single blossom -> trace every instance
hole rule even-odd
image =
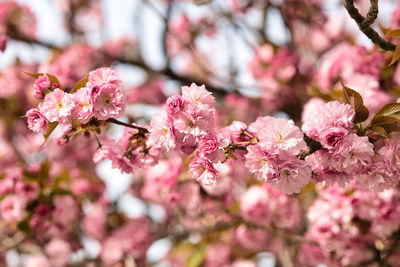
[[[261,186],[255,185],[249,187],[245,193],[241,196],[240,203],[240,208],[244,218],[249,221],[261,225],[268,225],[273,215],[273,207],[271,205],[273,201],[270,197],[266,189]]]
[[[51,267],[48,259],[45,255],[41,254],[32,254],[34,255],[29,255],[26,261],[25,266],[28,267]]]
[[[92,87],[96,86],[100,86],[104,84],[113,84],[118,85],[120,82],[115,71],[110,68],[102,67],[104,68],[99,68],[89,73],[87,87],[91,88]]]
[[[207,186],[211,186],[215,184],[217,179],[217,172],[213,165],[213,164],[209,159],[202,157],[193,157],[189,165],[189,170],[192,174],[193,178],[205,185]]]
[[[55,238],[50,241],[45,247],[45,251],[46,253],[49,257],[51,265],[55,267],[62,267],[67,265],[69,261],[69,256],[71,252],[71,247],[69,243],[64,240],[57,238]]]
[[[170,115],[176,114],[177,113],[185,108],[185,99],[184,101],[181,95],[175,95],[168,98],[166,103],[167,107],[167,113]]]
[[[306,144],[303,139],[303,134],[299,128],[295,126],[293,121],[282,118],[270,118],[264,126],[264,127],[260,129],[257,136],[260,142],[258,144],[268,151],[275,151],[275,153],[279,153],[279,151],[284,151],[289,153],[295,155],[299,154],[301,150],[305,150],[307,148]]]
[[[190,87],[186,86],[182,87],[182,98],[200,107],[205,108],[213,109],[215,106],[215,99],[212,95],[211,92],[207,91],[204,85],[198,86],[196,84],[192,83]]]
[[[67,123],[72,116],[72,112],[75,106],[75,102],[72,95],[64,92],[59,89],[55,89],[54,91],[46,95],[43,102],[39,104],[39,109],[45,116],[50,122]]]
[[[36,132],[45,132],[48,128],[49,124],[47,119],[46,118],[42,113],[40,110],[34,108],[29,110],[26,115],[28,119],[28,128],[33,131]]]
[[[219,142],[216,136],[212,134],[208,133],[200,137],[198,143],[198,155],[202,157],[206,157],[213,161],[222,161],[224,158],[225,154],[223,150],[219,147]]]
[[[155,144],[163,148],[167,151],[174,149],[177,145],[176,142],[176,138],[173,126],[168,119],[167,112],[163,111],[153,116],[150,122],[150,128],[149,126],[150,135],[149,139]]]
[[[334,149],[343,139],[349,132],[349,131],[343,128],[335,127],[331,127],[333,128],[328,128],[323,131],[321,131],[320,136],[320,138],[322,146],[328,149]]]
[[[79,122],[83,123],[87,123],[93,116],[94,112],[94,108],[93,99],[91,93],[91,89],[88,87],[83,87],[85,88],[80,88],[74,95],[75,106],[73,110],[73,117],[77,119]]]
[[[24,198],[28,201],[36,199],[39,194],[39,185],[36,183],[27,183],[22,181],[18,181],[15,186],[15,189],[16,193]]]
[[[117,118],[121,115],[124,110],[125,106],[125,97],[121,89],[114,84],[109,83],[105,83],[100,86],[100,90],[94,99],[94,116],[101,120],[105,120],[109,118]]]
[[[0,206],[0,214],[3,219],[8,222],[12,222],[19,221],[23,218],[24,214],[24,211],[26,203],[25,198],[24,200],[22,196],[16,195],[8,195],[1,201]]]

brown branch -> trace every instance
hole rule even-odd
[[[120,121],[117,120],[113,118],[109,118],[108,120],[107,118],[107,122],[126,127],[135,129],[142,133],[146,133],[150,132],[146,128],[135,125],[134,125]]]
[[[370,4],[371,4],[370,8],[364,20],[361,25],[364,28],[368,27],[373,24],[373,22],[377,19],[378,13],[378,0],[370,0]]]
[[[378,0],[370,0],[371,6],[367,15],[365,19],[361,14],[360,14],[358,10],[354,5],[354,0],[346,0],[344,5],[347,11],[351,17],[357,24],[359,28],[372,42],[380,47],[385,50],[393,51],[396,47],[396,45],[388,41],[383,39],[370,25],[374,22],[377,17],[378,11]]]
[[[181,83],[185,85],[189,85],[193,83],[200,85],[204,84],[208,90],[212,92],[216,97],[222,97],[231,92],[235,93],[239,93],[235,88],[231,87],[225,87],[214,85],[205,80],[201,80],[197,78],[189,76],[182,75],[175,72],[168,66],[160,70],[154,69],[150,67],[142,60],[130,59],[121,57],[114,59],[118,62],[135,66],[142,68],[145,71],[149,73],[164,76]],[[15,40],[24,42],[29,44],[42,46],[49,49],[53,49],[62,50],[63,48],[50,43],[43,42],[29,37],[18,35],[8,36]],[[108,56],[106,52],[104,56]]]

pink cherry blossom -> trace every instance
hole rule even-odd
[[[26,115],[28,119],[28,128],[33,131],[36,132],[46,132],[46,129],[47,131],[49,125],[48,121],[41,111],[35,108],[29,110]]]
[[[45,255],[41,254],[32,254],[31,256],[30,254],[26,261],[26,267],[50,267],[50,264],[48,259]]]
[[[167,113],[171,115],[172,115],[184,109],[185,107],[185,102],[182,97],[181,95],[175,95],[168,98],[166,103],[167,107]]]
[[[295,126],[293,121],[281,118],[271,118],[259,131],[258,137],[259,141],[259,145],[268,150],[277,152],[280,151],[285,151],[294,155],[299,154],[301,150],[305,150],[307,147],[303,139],[303,134],[299,128]]]
[[[165,148],[167,152],[168,151],[175,148],[176,146],[176,138],[174,132],[174,130],[168,119],[167,113],[163,111],[155,115],[150,122],[150,127],[149,129],[150,133],[150,137],[149,137],[152,141],[154,143],[160,146]]]
[[[204,85],[198,86],[196,84],[192,83],[190,87],[186,86],[182,86],[182,97],[193,104],[198,106],[202,108],[208,108],[213,109],[215,105],[215,100],[211,93],[212,92],[207,91]]]
[[[75,106],[73,110],[73,117],[75,117],[78,121],[82,123],[86,123],[93,117],[94,113],[94,106],[93,99],[91,93],[91,89],[88,87],[83,87],[85,88],[80,88],[74,95]]]
[[[12,222],[19,221],[23,218],[24,214],[24,211],[26,203],[24,199],[20,196],[16,195],[8,195],[1,201],[0,206],[0,215],[5,221]]]
[[[100,91],[96,96],[94,100],[94,116],[101,120],[105,120],[109,118],[118,118],[124,110],[125,106],[125,97],[121,89],[115,85],[110,83],[105,83],[100,86]]]
[[[210,186],[216,183],[217,179],[217,172],[213,165],[213,164],[209,159],[201,157],[194,157],[190,162],[189,169],[192,174],[193,178],[207,186]]]
[[[39,109],[50,122],[55,122],[66,123],[70,119],[72,115],[72,111],[75,107],[75,103],[72,95],[64,92],[59,89],[56,89],[52,92],[51,92],[45,96],[44,102],[40,103]]]
[[[49,77],[45,74],[41,76],[40,76],[36,79],[33,88],[34,86],[34,89],[32,93],[33,96],[38,99],[42,99],[45,97],[44,92],[45,89],[49,89],[51,85],[51,82]]]
[[[67,265],[69,261],[69,255],[71,251],[71,247],[70,247],[69,243],[61,239],[52,239],[45,247],[46,254],[48,255],[52,266],[58,267],[62,267]]]
[[[105,68],[104,66],[103,68],[99,68],[89,73],[87,87],[92,88],[90,87],[97,86],[95,85],[100,86],[105,83],[108,84],[114,84],[118,85],[120,82],[115,71],[110,68]]]
[[[260,225],[268,225],[273,215],[273,211],[270,206],[271,202],[270,196],[264,188],[260,186],[252,185],[254,186],[249,187],[245,193],[241,197],[241,212],[246,220],[253,222]]]
[[[257,179],[265,181],[275,188],[286,194],[299,193],[302,188],[308,183],[311,177],[311,170],[304,162],[286,153],[280,155],[271,153],[265,150],[259,145],[249,146],[246,156],[245,166],[253,173]]]

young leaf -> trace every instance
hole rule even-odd
[[[51,122],[47,131],[44,135],[44,142],[42,143],[42,147],[47,141],[47,140],[56,127],[57,127],[58,123],[59,122],[52,122],[52,124]]]
[[[372,126],[379,126],[391,124],[395,123],[399,121],[399,119],[391,117],[392,116],[375,115],[372,120],[370,124]]]
[[[395,37],[400,36],[400,29],[393,29],[395,30],[390,30],[385,33],[385,36],[388,37]]]
[[[389,138],[389,136],[386,130],[384,130],[386,129],[380,126],[373,126],[371,129],[372,131],[378,135],[382,136],[386,138]]]
[[[363,105],[356,108],[356,112],[354,121],[355,123],[359,123],[364,121],[368,119],[369,115],[369,110]]]
[[[392,59],[390,63],[389,64],[390,67],[392,65],[399,60],[400,56],[400,44],[399,47],[398,45],[393,53]]]
[[[51,86],[53,86],[53,84],[57,84],[60,90],[64,91],[64,90],[61,84],[57,78],[56,76],[50,74],[46,74],[49,78],[51,82]]]
[[[45,75],[42,73],[34,73],[24,72],[25,74],[31,77],[36,79],[39,78],[39,77]]]
[[[387,134],[388,133],[396,131],[400,131],[400,125],[398,124],[388,124],[386,125],[381,126],[386,130]]]
[[[351,105],[355,111],[356,115],[355,116],[354,123],[359,123],[364,121],[369,118],[369,113],[368,109],[364,106],[363,101],[363,100],[360,94],[354,90],[346,86],[342,83],[343,89],[343,96],[345,103],[347,103]]]
[[[395,113],[396,113],[400,112],[400,103],[390,103],[385,105],[376,113],[376,115],[374,116],[380,115],[385,116],[389,116]]]
[[[71,93],[74,93],[81,88],[86,86],[86,84],[88,81],[88,76],[89,78],[88,73],[85,77],[85,78],[82,79],[76,83],[71,91]]]

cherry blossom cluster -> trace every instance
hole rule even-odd
[[[62,124],[71,124],[73,120],[85,125],[93,118],[100,120],[106,120],[110,118],[117,118],[124,112],[125,102],[123,91],[119,88],[119,81],[114,71],[108,68],[100,68],[90,73],[85,87],[79,88],[75,93],[69,93],[60,89],[59,83],[52,83],[49,77],[45,74],[41,76],[36,80],[34,85],[33,96],[39,99],[44,99],[37,108],[32,109],[27,112],[28,124],[29,128],[36,132],[46,132],[50,123],[56,122]]]
[[[389,237],[396,231],[400,225],[400,213],[399,196],[396,190],[392,189],[376,194],[370,191],[341,189],[336,186],[324,188],[318,188],[319,197],[314,202],[308,211],[307,216],[310,226],[305,235],[307,241],[303,245],[299,260],[301,264],[325,264],[335,266],[361,265],[366,262],[374,261],[375,254],[372,248],[375,246],[381,249],[392,242]],[[397,256],[393,256],[389,260],[393,266],[397,264]],[[375,240],[379,242],[374,244]]]
[[[303,114],[303,124],[302,128],[305,134],[321,142],[322,148],[314,153],[306,157],[306,161],[311,167],[313,171],[313,179],[316,181],[322,181],[328,184],[336,183],[342,186],[346,185],[356,176],[357,183],[365,189],[371,189],[379,192],[383,190],[396,187],[399,181],[398,176],[400,172],[400,166],[395,152],[400,148],[396,140],[387,140],[383,146],[377,149],[373,145],[366,136],[358,136],[353,130],[353,123],[355,112],[349,105],[345,105],[335,101],[326,103],[317,99],[313,99],[305,106],[305,110]]]
[[[398,176],[400,169],[395,157],[398,146],[396,141],[387,141],[385,146],[376,149],[366,136],[358,136],[354,127],[355,110],[350,106],[337,101],[325,102],[314,98],[304,107],[302,131],[292,120],[267,116],[259,118],[248,126],[242,122],[236,121],[219,131],[215,126],[215,99],[205,86],[190,85],[182,87],[182,94],[169,97],[161,111],[153,117],[148,127],[131,124],[123,125],[127,127],[119,141],[104,140],[92,158],[96,163],[104,159],[111,159],[113,167],[127,173],[133,173],[137,166],[144,167],[154,166],[162,156],[162,151],[177,151],[186,156],[191,155],[189,169],[193,177],[205,186],[214,186],[217,181],[218,166],[229,160],[236,160],[245,166],[258,180],[262,180],[286,194],[299,193],[305,185],[311,181],[346,186],[356,177],[357,183],[364,188],[379,191],[395,187],[398,183]],[[31,109],[27,113],[29,127],[33,130],[45,132],[50,122],[65,124],[75,120],[83,125],[88,123],[91,119],[104,120],[116,118],[122,113],[125,102],[115,74],[111,69],[102,68],[90,73],[85,87],[81,88],[74,93],[67,93],[57,88],[51,90],[51,82],[49,77],[45,75],[39,77],[35,82],[33,94],[36,98],[44,98],[38,109]],[[320,144],[320,148],[312,153],[304,140],[305,135]]]
[[[167,99],[166,105],[161,112],[154,116],[150,123],[150,140],[167,151],[173,150],[177,150],[188,156],[196,150],[196,154],[191,160],[189,168],[195,178],[206,185],[213,185],[217,179],[217,172],[213,164],[225,160],[225,155],[223,149],[223,141],[219,139],[215,131],[214,121],[215,113],[215,100],[211,93],[206,90],[205,86],[198,86],[193,84],[189,87],[186,86],[182,87],[182,95],[174,95]]]

